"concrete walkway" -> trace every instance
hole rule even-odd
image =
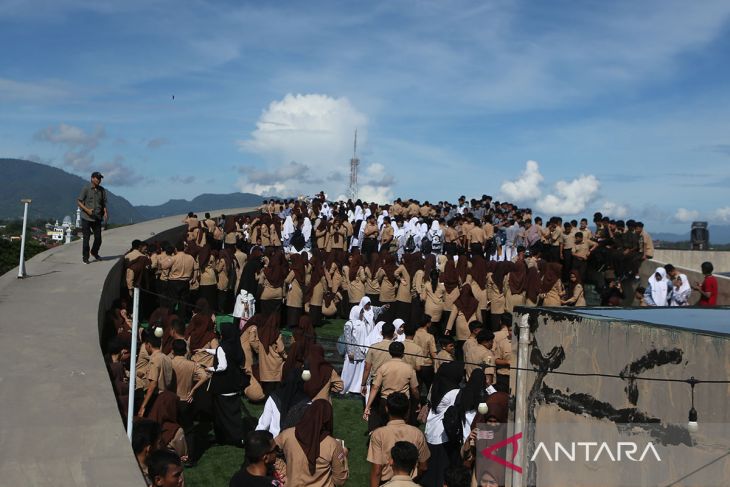
[[[101,289],[110,270],[135,238],[146,240],[163,231],[181,225],[182,215],[104,231],[101,254],[106,260],[85,265],[81,262],[81,241],[76,242],[41,253],[27,262],[27,279],[17,279],[17,268],[0,277],[0,485],[23,487],[48,486],[124,487],[145,485],[127,438],[99,346],[99,309]],[[213,215],[241,213],[252,209],[209,210]]]

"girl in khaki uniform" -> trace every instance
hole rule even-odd
[[[260,283],[262,290],[260,299],[261,305],[261,312],[265,315],[272,313],[280,306],[284,295],[284,283],[287,273],[286,262],[282,252],[279,251],[274,253],[268,258],[264,258],[264,266],[263,270],[260,274]]]
[[[215,269],[216,259],[209,247],[206,246],[201,248],[198,254],[197,259],[200,271],[200,277],[199,296],[207,301],[210,307],[217,306],[217,278]]]
[[[479,321],[485,324],[487,317],[487,311],[489,303],[487,295],[487,269],[486,260],[480,255],[474,255],[471,260],[467,282],[471,285],[472,292],[479,302]]]
[[[505,291],[506,312],[512,313],[516,306],[524,306],[525,302],[525,296],[527,272],[527,267],[524,260],[517,260],[512,266],[507,276],[507,281],[504,287]]]
[[[322,317],[322,306],[326,284],[324,264],[319,257],[313,257],[311,262],[312,268],[310,281],[307,287],[307,291],[304,296],[305,310],[311,319],[313,327],[317,327],[321,323]]]
[[[459,291],[461,283],[453,259],[449,256],[446,261],[443,272],[440,276],[440,280],[443,284],[445,292],[444,298],[443,309],[441,320],[442,330],[444,329],[449,319],[451,310],[455,301],[459,297],[460,291]]]
[[[479,320],[479,302],[473,295],[471,286],[465,283],[460,290],[459,298],[453,303],[445,333],[447,335],[454,335],[456,342],[456,360],[463,360],[463,345],[465,340],[470,336],[469,323]],[[455,331],[451,331],[455,328]]]
[[[562,283],[560,280],[561,270],[562,266],[558,263],[552,262],[550,263],[546,263],[544,267],[545,269],[542,280],[541,292],[540,297],[544,298],[542,305],[548,307],[559,307],[562,305],[561,300],[564,290]]]
[[[336,315],[341,294],[339,293],[342,283],[342,276],[335,258],[334,259],[334,254],[330,254],[330,258],[327,259],[327,266],[325,269],[325,289],[322,306],[322,314],[328,317],[332,317]]]
[[[371,257],[371,262],[365,269],[366,277],[365,286],[364,284],[366,296],[369,297],[373,306],[379,306],[380,288],[380,282],[375,278],[380,264],[380,255],[374,253]]]
[[[410,319],[411,303],[412,298],[411,293],[411,276],[404,264],[402,264],[396,268],[394,275],[398,282],[398,285],[396,295],[396,300],[394,306],[394,318],[399,318],[408,323]],[[408,254],[404,256],[404,260],[412,258]]]
[[[244,348],[244,354],[247,359],[255,354],[258,358],[258,379],[265,393],[269,393],[276,388],[282,377],[282,368],[286,358],[285,346],[279,330],[280,315],[272,313],[261,326],[262,318],[255,319],[252,317],[248,324],[253,320],[253,324],[248,327],[245,342],[243,336],[241,340],[243,346],[248,347],[248,351]],[[255,366],[251,366],[250,369],[255,377]]]
[[[343,280],[343,287],[346,287],[349,302],[348,315],[352,307],[358,305],[360,301],[366,294],[365,284],[367,280],[365,268],[362,264],[360,252],[353,251],[349,259],[349,265],[343,268],[343,275],[346,277]]]
[[[287,318],[286,325],[289,329],[296,327],[303,312],[303,305],[304,291],[308,283],[308,276],[306,270],[307,258],[307,254],[291,254],[290,258],[291,262],[291,268],[285,280],[285,286],[287,290],[286,295]]]
[[[505,276],[508,271],[508,266],[512,264],[508,262],[500,262],[492,261],[487,264],[488,275],[487,282],[487,296],[490,303],[490,318],[492,331],[496,331],[500,329],[501,325],[501,317],[505,310],[504,280]]]
[[[388,322],[393,320],[393,304],[396,300],[397,287],[399,281],[395,274],[397,267],[394,254],[387,253],[383,258],[382,263],[375,276],[375,279],[380,282],[380,287],[379,304],[382,306],[386,304],[391,306],[381,315],[381,320]]]
[[[439,325],[442,319],[444,304],[444,300],[446,293],[444,285],[438,278],[438,272],[435,268],[430,270],[430,279],[424,283],[421,295],[421,299],[424,303],[424,313],[431,317],[431,324],[434,330],[439,330]]]
[[[584,307],[586,304],[583,287],[580,278],[579,274],[576,270],[572,270],[570,276],[571,287],[569,295],[571,296],[566,299],[562,300],[562,304],[566,306]]]

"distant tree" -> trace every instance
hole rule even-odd
[[[4,274],[18,265],[19,262],[21,242],[17,241],[11,242],[10,240],[0,239],[0,275]],[[25,256],[26,261],[41,252],[45,251],[48,248],[39,242],[29,239],[26,241]]]

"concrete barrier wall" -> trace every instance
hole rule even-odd
[[[580,377],[518,370],[527,380],[527,409],[522,418],[528,425],[520,448],[525,448],[526,458],[531,458],[538,443],[555,441],[552,425],[568,425],[600,432],[597,442],[617,437],[618,423],[658,423],[654,430],[636,429],[634,438],[653,442],[671,454],[672,461],[655,464],[624,465],[584,462],[568,463],[539,460],[522,465],[524,470],[520,485],[553,486],[576,485],[593,486],[666,485],[692,470],[721,456],[728,451],[728,439],[719,427],[713,432],[711,425],[726,425],[730,419],[730,408],[726,408],[729,392],[728,384],[698,384],[695,391],[695,404],[701,425],[706,425],[701,434],[690,436],[683,430],[691,404],[690,387],[686,382],[636,381],[634,389],[628,380],[598,377]],[[723,380],[730,377],[730,337],[628,321],[584,317],[543,309],[526,310],[522,308],[514,314],[516,324],[527,311],[532,332],[527,363],[517,363],[518,367],[533,369],[543,367],[566,372],[614,374],[629,373],[651,378]],[[730,471],[730,456],[705,471],[715,483],[694,482],[690,485],[723,485]],[[680,425],[678,435],[690,443],[667,444],[666,430],[673,424]],[[515,339],[514,357],[518,357]]]
[[[678,250],[656,249],[654,253],[654,259],[688,269],[699,271],[703,262],[708,261],[713,264],[715,273],[719,273],[730,272],[730,251],[702,251]]]

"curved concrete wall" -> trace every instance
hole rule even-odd
[[[50,249],[27,262],[28,279],[18,280],[16,269],[0,277],[0,402],[2,409],[0,428],[0,470],[3,485],[31,487],[38,486],[128,487],[145,485],[128,441],[100,349],[100,332],[105,312],[118,294],[121,278],[119,259],[128,249],[133,239],[163,238],[159,231],[179,231],[182,215],[104,231],[101,253],[107,259],[88,265],[81,264],[81,242]],[[215,214],[241,213],[252,209],[210,210]]]
[[[676,250],[656,249],[654,255],[654,259],[667,263],[671,263],[676,267],[681,267],[696,271],[700,271],[701,264],[706,261],[712,262],[715,273],[721,273],[730,272],[730,251],[704,251]]]

